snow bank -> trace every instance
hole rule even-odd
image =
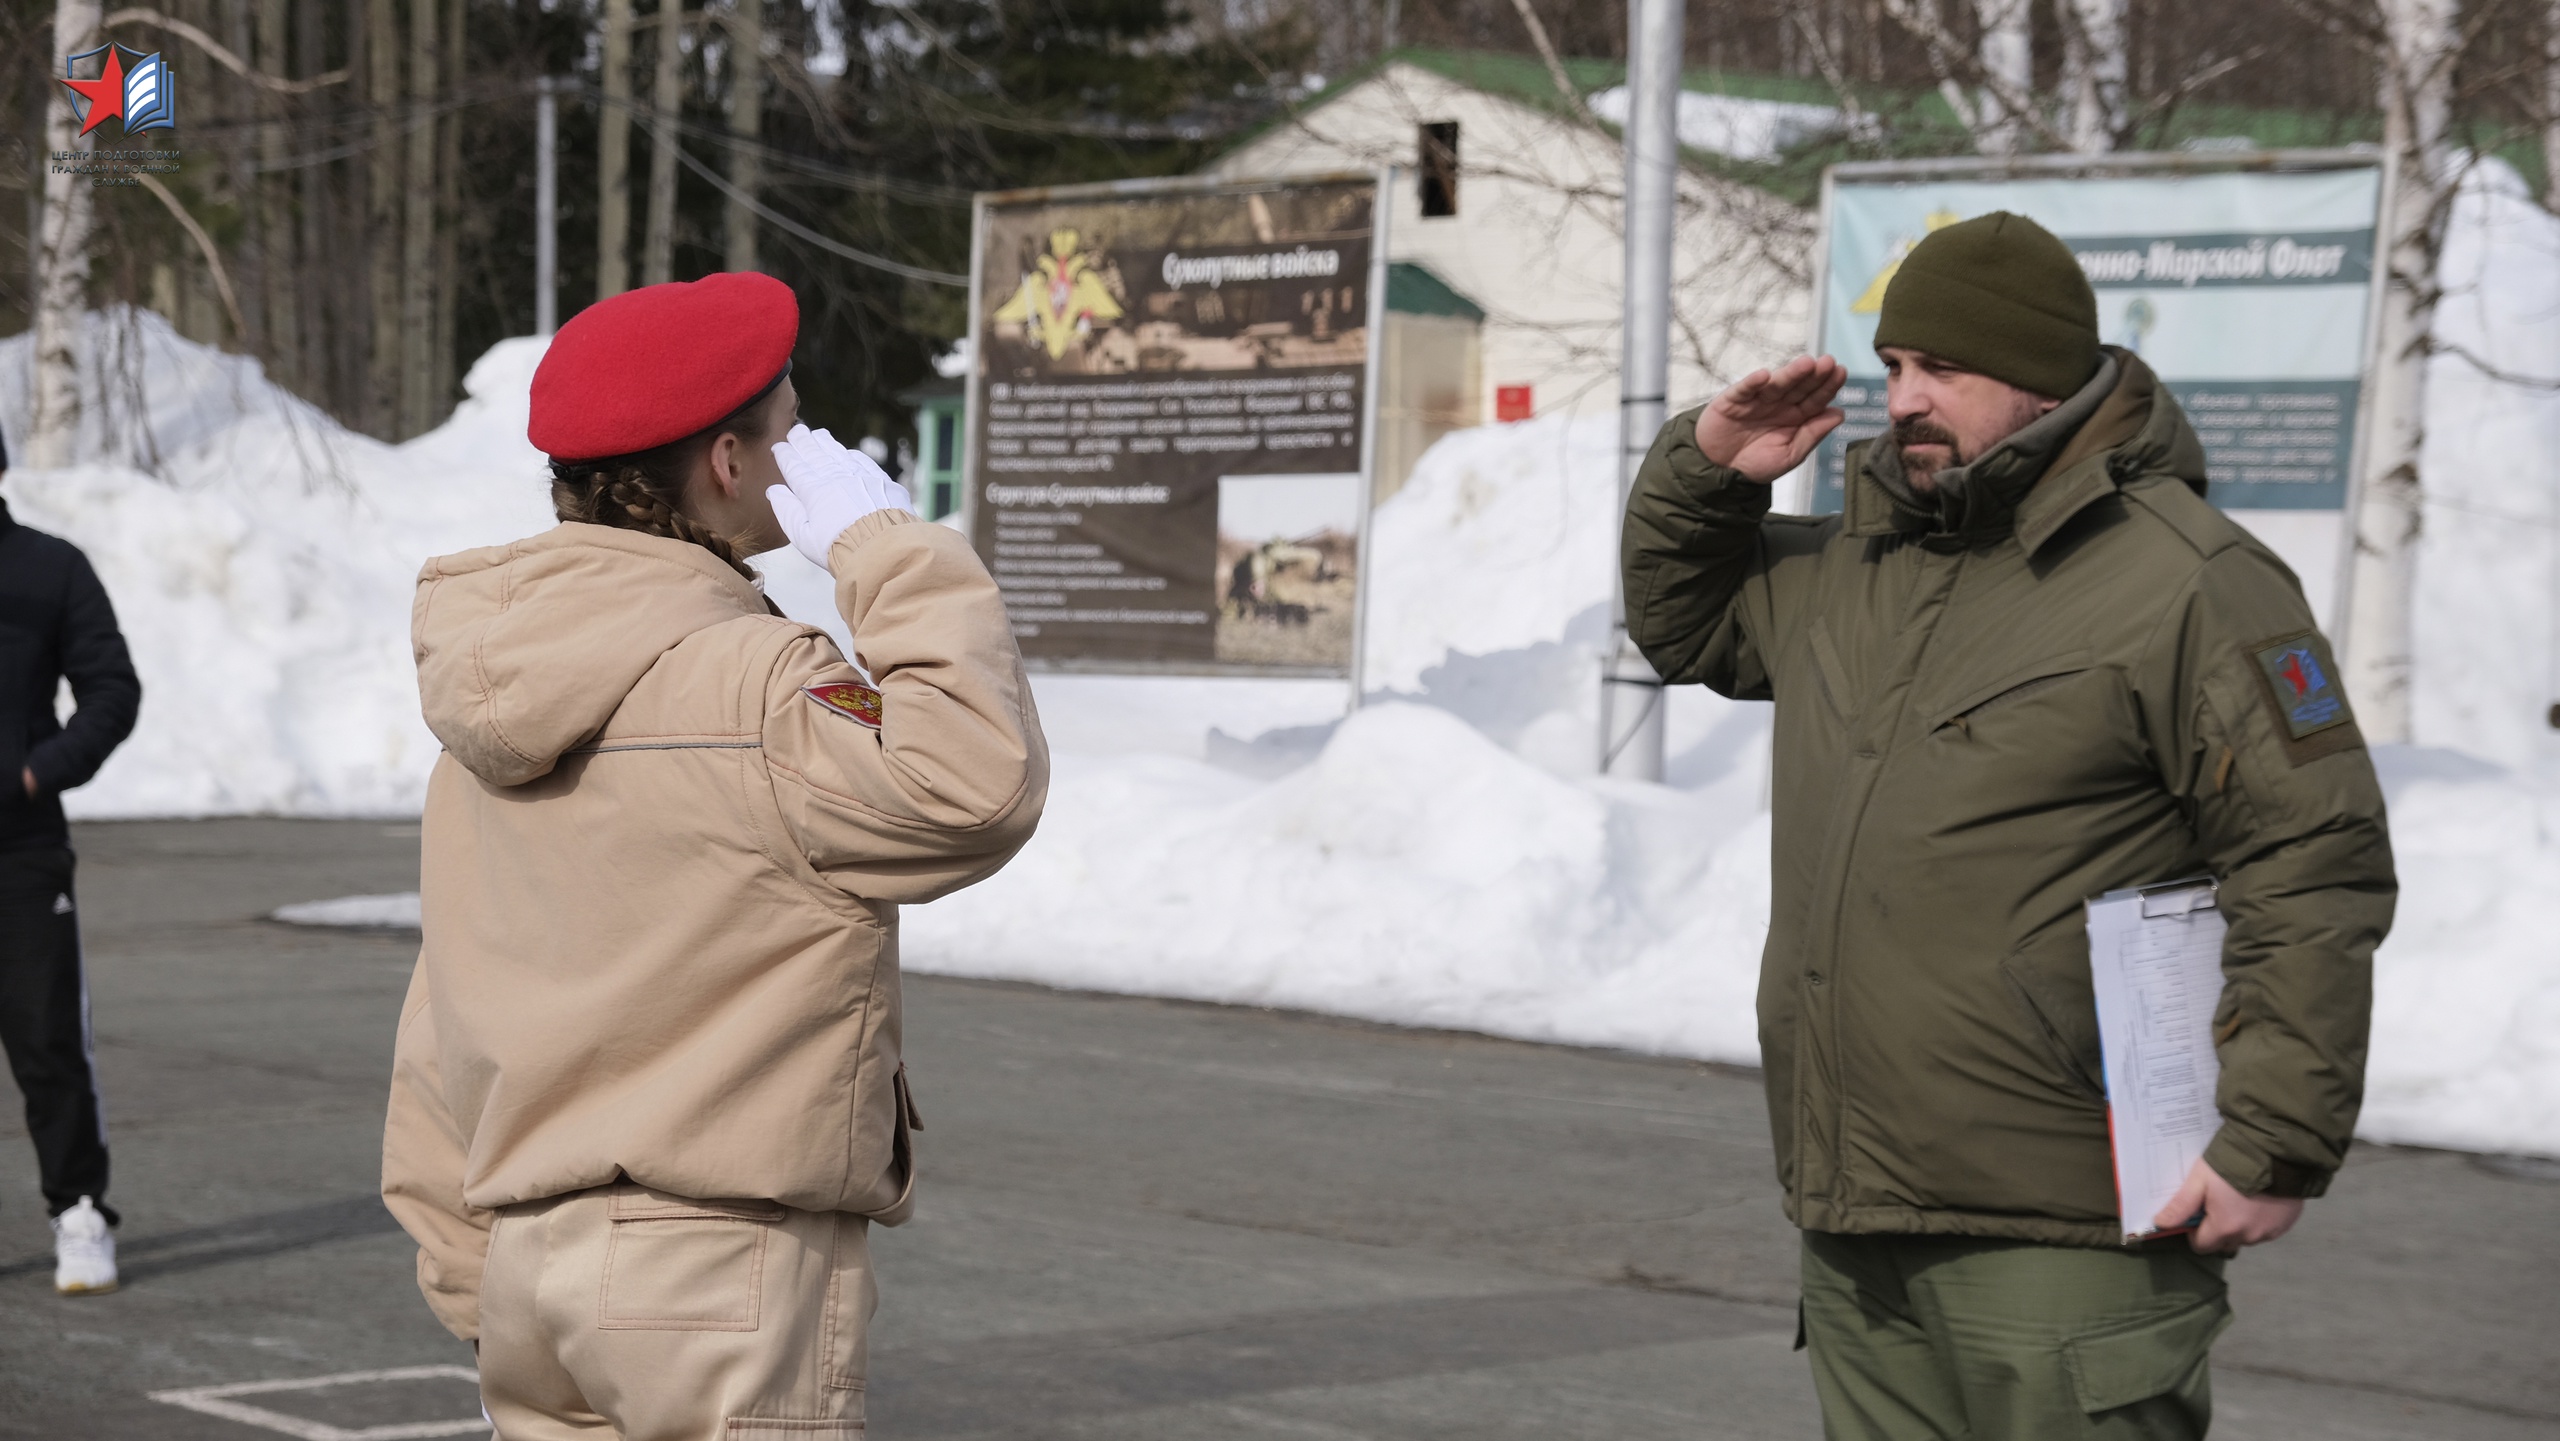
[[[2525,770],[2560,767],[2560,731],[2546,721],[2546,708],[2560,700],[2560,220],[2533,202],[2523,181],[2505,163],[2490,158],[2472,172],[2456,198],[2439,273],[2446,292],[2438,311],[2438,339],[2447,349],[2430,362],[2424,457],[2426,492],[2414,618],[2413,723],[2418,740]]]
[[[2560,219],[2533,203],[2528,188],[2505,163],[2487,159],[2466,179],[2453,208],[2440,273],[2439,340],[2449,348],[2430,363],[2424,464],[2427,492],[2415,609],[2414,731],[2424,748],[2386,748],[2378,757],[2388,789],[2402,892],[2395,930],[2377,960],[2375,1030],[2363,1133],[2379,1139],[2560,1156],[2560,826],[2560,735],[2545,714],[2560,698],[2560,388]]]
[[[1439,443],[1403,489],[1377,512],[1372,523],[1371,630],[1366,659],[1368,686],[1387,692],[1420,690],[1425,673],[1456,654],[1485,655],[1565,640],[1595,614],[1603,627],[1614,581],[1618,448],[1615,421],[1558,417],[1456,432]]]
[[[1257,1004],[1745,1063],[1757,1061],[1752,995],[1766,921],[1768,821],[1760,806],[1770,713],[1684,688],[1671,697],[1669,786],[1595,777],[1596,684],[1615,540],[1613,423],[1557,418],[1459,433],[1438,444],[1373,525],[1369,705],[1345,720],[1343,688],[1329,683],[1044,676],[1035,684],[1058,764],[1047,821],[1020,859],[990,882],[907,914],[906,961],[915,970]],[[75,801],[76,814],[415,814],[435,748],[418,720],[405,636],[411,580],[425,556],[532,533],[550,524],[539,459],[521,438],[536,341],[507,341],[472,369],[469,402],[440,430],[395,448],[348,436],[264,384],[251,364],[184,345],[146,315],[99,342],[146,367],[151,445],[109,426],[84,437],[79,467],[9,476],[11,505],[90,551],[124,615],[148,688],[141,731]],[[2382,751],[2405,890],[2399,924],[2380,956],[2366,1134],[2382,1139],[2560,1156],[2560,948],[2548,940],[2560,887],[2560,754],[2539,713],[2560,691],[2560,400],[2445,357],[2431,378],[2428,530],[2420,558],[2418,747]],[[2446,335],[2504,371],[2560,375],[2560,225],[2492,169],[2463,192],[2447,254]],[[769,590],[790,613],[842,633],[824,575],[786,551],[766,566]],[[306,923],[414,924],[395,897],[294,909]],[[21,435],[25,339],[0,341],[0,419]],[[113,376],[89,376],[106,409]]]
[[[420,929],[422,922],[422,906],[419,892],[361,895],[286,905],[271,913],[270,919],[289,924],[317,927],[365,929]]]
[[[4,494],[20,521],[68,537],[88,552],[117,608],[146,690],[138,729],[91,783],[66,797],[77,818],[210,814],[415,815],[437,746],[418,715],[407,635],[414,576],[429,555],[516,538],[551,524],[539,457],[523,439],[527,389],[540,342],[510,340],[484,355],[465,381],[470,398],[442,429],[396,449],[348,432],[264,381],[255,363],[188,344],[148,311],[90,317],[83,430],[73,468],[10,471]],[[0,341],[1,418],[23,437],[27,337]]]
[[[2560,1157],[2560,944],[2554,943],[2555,897],[2560,897],[2560,789],[2454,752],[2386,746],[2377,757],[2388,791],[2401,895],[2394,931],[2377,958],[2375,1016],[2367,1101],[2359,1132],[2373,1139]]]
[[[1738,765],[1723,783],[1696,791],[1569,782],[1516,757],[1446,710],[1387,701],[1351,716],[1308,765],[1268,783],[1175,756],[1062,757],[1042,834],[1005,872],[967,893],[906,912],[904,950],[910,968],[946,974],[1013,977],[1077,987],[1321,1010],[1373,1019],[1751,1061],[1751,981],[1766,910],[1765,822],[1757,815],[1758,766]]]
[[[1681,146],[1749,161],[1769,162],[1781,158],[1786,151],[1807,142],[1853,131],[1861,138],[1871,138],[1879,130],[1874,116],[1850,117],[1840,108],[1799,102],[1785,102],[1683,90],[1677,99],[1676,130]],[[1625,86],[1604,89],[1588,97],[1592,115],[1623,128],[1630,114],[1631,94]]]

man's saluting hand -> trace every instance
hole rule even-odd
[[[1845,420],[1844,412],[1830,404],[1846,380],[1845,366],[1828,355],[1816,357],[1799,356],[1775,370],[1755,370],[1726,390],[1700,412],[1696,429],[1697,445],[1706,458],[1756,483],[1768,484],[1800,465],[1818,443]]]

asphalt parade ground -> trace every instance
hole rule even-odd
[[[883,1298],[872,1338],[871,1431],[883,1441],[1108,1437],[1115,1441],[1348,1441],[1352,1438],[1813,1438],[1819,1430],[1794,1332],[1793,1234],[1779,1216],[1756,1075],[1727,1068],[1269,1013],[911,977],[907,1052],[925,1122],[923,1199],[914,1222],[873,1236]],[[388,1053],[416,937],[297,929],[259,919],[283,903],[415,887],[415,826],[251,820],[82,826],[81,902],[121,1208],[125,1289],[103,1298],[57,1299],[31,1153],[14,1104],[0,1127],[0,1437],[359,1441],[480,1433],[469,1352],[432,1322],[411,1283],[411,1249],[373,1196]],[[2234,1265],[2236,1324],[2216,1353],[2219,1438],[2560,1438],[2560,1168],[2368,1146],[2293,1236]]]

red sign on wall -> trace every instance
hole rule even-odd
[[[1532,385],[1500,385],[1496,389],[1496,420],[1500,422],[1524,421],[1533,417]]]

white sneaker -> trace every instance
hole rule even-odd
[[[119,1288],[114,1238],[105,1218],[84,1195],[77,1204],[53,1219],[57,1258],[55,1281],[57,1292],[64,1295],[102,1294]]]

